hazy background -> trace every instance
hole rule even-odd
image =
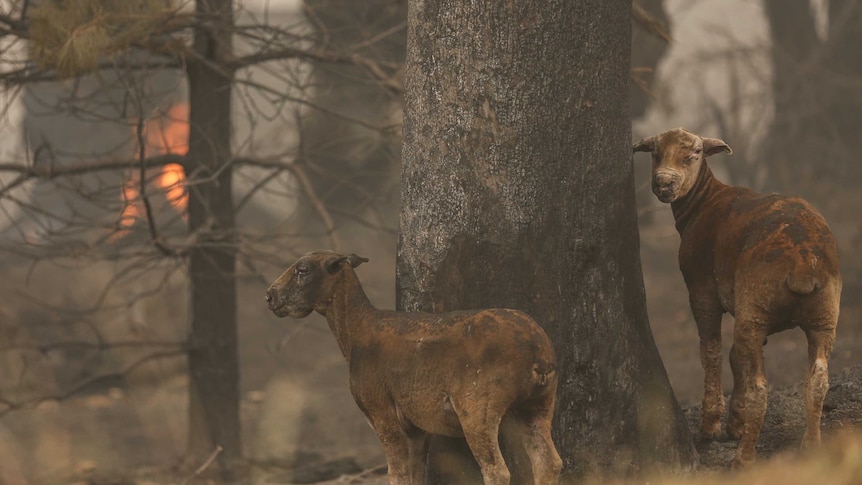
[[[365,89],[343,72],[332,71],[330,80],[312,79],[311,66],[297,61],[290,70],[250,69],[239,76],[250,82],[237,88],[233,145],[239,153],[264,157],[298,153],[328,159],[331,166],[354,163],[371,174],[362,188],[375,191],[374,203],[355,213],[336,218],[337,232],[327,234],[312,208],[302,206],[295,181],[285,173],[266,181],[264,170],[246,169],[234,179],[238,195],[262,183],[266,187],[240,211],[239,224],[261,240],[281,230],[266,247],[268,256],[244,267],[238,278],[245,452],[254,462],[288,469],[328,462],[351,471],[383,463],[379,443],[348,394],[346,365],[324,321],[316,314],[303,320],[277,319],[264,307],[264,288],[301,254],[325,245],[371,258],[357,271],[374,305],[394,309],[395,246],[397,225],[398,131],[379,132],[357,124],[337,127],[329,118],[314,119],[308,100],[346,117],[371,118],[375,125],[400,122],[400,98]],[[64,340],[176,342],[187,336],[186,275],[177,261],[152,262],[134,278],[113,283],[121,266],[118,261],[68,258],[37,265],[23,255],[62,231],[55,218],[41,218],[37,207],[84,218],[88,205],[70,194],[80,187],[35,183],[19,192],[30,204],[0,202],[0,224],[6,249],[18,243],[26,249],[0,254],[4,277],[0,283],[0,350],[0,389],[5,400],[33,399],[34,405],[0,417],[0,483],[46,483],[58,477],[86,477],[137,466],[155,466],[179,459],[185,447],[187,397],[184,356],[160,358],[126,371],[142,354],[133,347],[104,349],[81,346],[45,347]],[[666,0],[671,40],[648,88],[653,96],[645,115],[633,121],[633,139],[682,126],[706,136],[724,138],[734,149],[733,157],[713,156],[709,162],[719,179],[772,191],[776,166],[763,162],[762,150],[774,117],[769,25],[760,0]],[[642,256],[650,322],[677,398],[685,406],[698,403],[703,393],[697,334],[676,260],[678,241],[669,208],[658,203],[649,191],[649,159],[637,157],[635,188],[638,192]],[[111,111],[114,93],[86,83],[47,83],[4,100],[0,156],[4,162],[40,159],[40,143],[50,138],[55,163],[74,163],[86,156],[97,158],[131,150],[128,128],[110,128],[92,113],[71,118],[45,108],[68,99],[70,92],[93,97]],[[845,278],[844,304],[831,371],[860,362],[859,297],[862,202],[856,170],[830,182],[800,174],[787,189],[810,200],[826,215],[839,241]],[[803,333],[793,330],[770,338],[766,351],[769,382],[777,387],[801,380],[807,364]],[[283,26],[303,35],[312,30],[298,0],[240,0],[241,18]],[[150,80],[153,104],[182,105],[186,89],[182,80],[167,74]],[[91,180],[105,203],[123,212],[122,180],[107,177]],[[294,103],[276,102],[252,88],[251,81],[292,95]],[[346,211],[362,203],[357,195],[335,196],[345,188],[332,184],[334,205]],[[182,213],[165,198],[158,210],[180,232]],[[811,2],[821,37],[828,31],[825,0]],[[142,237],[134,225],[118,239]],[[725,322],[725,344],[729,350],[730,324]],[[730,371],[725,369],[725,390],[730,390]],[[826,162],[812,157],[812,168]],[[0,175],[7,184],[12,175]]]

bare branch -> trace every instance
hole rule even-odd
[[[75,349],[97,350],[101,351],[122,348],[148,348],[161,347],[173,349],[186,349],[188,344],[184,341],[138,341],[94,342],[83,340],[56,342],[46,344],[32,344],[10,345],[0,346],[0,352],[29,350],[45,354],[53,351]]]
[[[226,68],[236,70],[262,63],[279,60],[297,59],[338,64],[350,64],[365,68],[388,88],[393,91],[401,93],[402,89],[399,83],[392,81],[403,66],[399,63],[378,61],[356,54],[346,54],[318,49],[302,49],[294,47],[280,47],[265,50],[228,60],[225,64]],[[384,67],[397,74],[388,75],[384,72]]]
[[[636,1],[632,3],[632,11],[634,20],[639,24],[647,31],[657,36],[669,44],[673,41],[671,38],[664,23],[659,20],[651,14]]]
[[[326,228],[330,246],[333,250],[338,251],[340,247],[338,239],[335,233],[335,224],[325,205],[316,192],[304,169],[301,165],[295,165],[293,172],[304,191],[311,202],[315,210],[321,218]]]
[[[100,382],[113,380],[119,378],[123,378],[137,368],[144,364],[153,360],[180,356],[186,354],[186,349],[180,349],[176,350],[155,352],[146,355],[136,360],[118,372],[98,375],[80,382],[66,391],[58,394],[35,397],[21,401],[13,401],[0,397],[0,404],[7,406],[0,410],[0,418],[16,410],[33,406],[39,403],[47,401],[63,401],[73,397],[84,390]]]
[[[50,180],[59,177],[84,174],[102,171],[122,170],[135,168],[142,164],[148,168],[158,167],[173,163],[180,164],[185,163],[186,156],[174,154],[167,154],[149,157],[142,161],[137,159],[85,161],[78,163],[63,166],[34,164],[35,165],[26,165],[15,163],[0,163],[0,172],[15,172],[34,178]]]
[[[186,485],[191,480],[198,476],[206,470],[215,460],[218,456],[223,450],[223,446],[217,445],[216,447],[210,455],[193,473],[193,474],[187,477],[183,480],[182,485]]]

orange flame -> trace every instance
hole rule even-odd
[[[188,151],[188,141],[189,131],[188,114],[189,108],[187,102],[172,106],[167,113],[162,113],[146,121],[144,128],[145,148],[145,156],[168,154],[185,155]],[[188,199],[185,187],[185,175],[183,166],[172,163],[163,166],[153,182],[154,186],[162,190],[166,201],[185,217]],[[143,205],[140,199],[140,177],[136,173],[124,185],[122,192],[124,207],[120,215],[121,237],[138,220],[144,217]]]

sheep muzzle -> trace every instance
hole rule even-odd
[[[678,197],[681,184],[679,180],[680,177],[666,172],[657,172],[654,176],[652,182],[652,191],[661,202],[668,203],[672,202]]]

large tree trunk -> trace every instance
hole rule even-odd
[[[569,473],[640,468],[655,463],[688,467],[696,460],[688,430],[671,389],[648,325],[639,256],[630,146],[630,122],[628,106],[631,4],[625,0],[553,1],[549,3],[410,0],[401,214],[397,270],[397,297],[400,309],[434,311],[503,306],[527,311],[547,330],[558,351],[560,379],[554,437]]]
[[[229,471],[241,457],[239,410],[239,375],[235,273],[234,213],[231,189],[230,145],[231,131],[231,73],[217,68],[219,60],[231,50],[232,0],[197,0],[196,9],[199,17],[213,19],[208,28],[200,28],[195,30],[194,49],[200,58],[189,59],[187,70],[189,84],[190,124],[188,161],[185,168],[189,179],[195,181],[189,187],[188,226],[195,244],[189,253],[191,282],[189,371],[190,385],[188,460],[193,464],[201,464],[219,445],[223,450],[219,455],[221,470],[229,477]]]

